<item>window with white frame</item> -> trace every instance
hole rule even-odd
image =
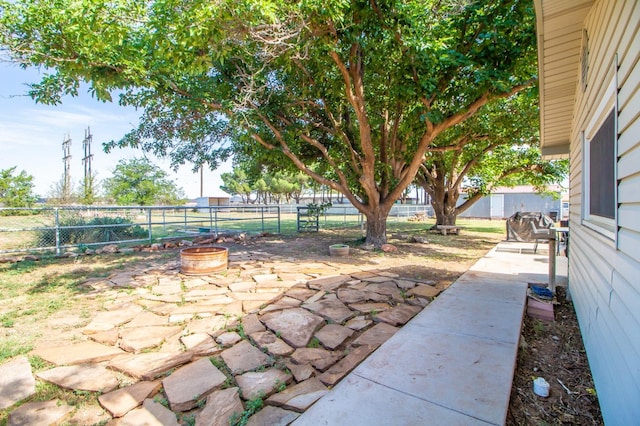
[[[610,237],[615,240],[617,201],[616,161],[617,157],[617,119],[615,82],[613,80],[606,91],[607,95],[598,106],[592,119],[583,135],[584,140],[583,185],[584,194],[583,217],[585,225]]]

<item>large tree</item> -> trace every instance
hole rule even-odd
[[[36,202],[37,198],[34,192],[33,176],[27,174],[24,170],[17,174],[15,172],[16,166],[0,170],[0,206],[9,207],[30,207]]]
[[[543,160],[539,148],[539,127],[537,101],[538,97],[534,87],[511,97],[494,100],[484,107],[474,116],[462,123],[442,133],[433,143],[431,151],[427,154],[416,179],[430,196],[436,219],[436,225],[455,225],[457,216],[467,210],[482,197],[489,194],[498,186],[512,186],[516,184],[530,184],[542,191],[549,183],[561,183],[567,176],[568,166],[567,160]],[[464,192],[465,198],[460,203],[460,196]]]
[[[175,205],[185,197],[182,191],[172,180],[168,179],[166,172],[145,158],[129,159],[124,159],[119,161],[114,170],[111,177],[104,180],[103,186],[107,197],[114,200],[118,205],[137,205],[141,206],[156,205]]]
[[[144,109],[139,127],[114,144],[138,146],[158,154],[171,156],[175,162],[214,163],[230,154],[228,140],[241,144],[260,144],[324,185],[343,194],[366,218],[367,242],[378,246],[386,242],[386,219],[391,207],[413,180],[437,135],[467,119],[492,99],[507,96],[531,84],[536,75],[535,16],[531,0],[499,0],[491,2],[444,0],[241,0],[200,1],[170,0],[143,2],[133,0],[49,1],[18,0],[1,2],[0,41],[9,48],[10,59],[26,66],[39,66],[52,71],[29,91],[38,102],[57,103],[64,94],[76,94],[84,81],[99,99],[110,100],[112,90],[121,90],[120,103]],[[329,177],[314,170],[320,161],[334,171]]]

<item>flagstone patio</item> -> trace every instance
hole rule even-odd
[[[35,349],[33,353],[56,367],[36,373],[37,378],[70,389],[103,392],[97,401],[104,410],[93,410],[94,418],[82,421],[98,423],[106,420],[113,424],[134,424],[150,416],[168,419],[197,416],[197,424],[228,424],[229,417],[242,415],[242,402],[261,397],[270,408],[251,417],[249,423],[290,421],[308,408],[425,306],[441,291],[434,283],[369,265],[359,266],[341,262],[294,262],[286,258],[258,252],[236,252],[229,255],[229,269],[223,273],[196,277],[179,274],[179,261],[117,273],[103,279],[92,279],[84,284],[91,289],[86,297],[98,296],[106,298],[105,310],[96,313],[66,341],[55,341]],[[9,416],[9,425],[41,417],[41,403],[26,403]],[[32,394],[23,390],[13,393],[13,398],[2,389],[0,399],[7,407]],[[32,388],[33,374],[30,369],[20,368],[16,381]],[[51,413],[57,418],[43,422],[68,421],[72,410],[59,409]],[[215,363],[202,361],[206,357],[216,357]]]

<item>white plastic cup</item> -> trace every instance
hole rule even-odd
[[[535,394],[542,397],[548,397],[549,395],[549,390],[550,386],[548,382],[543,378],[539,377],[533,380],[533,389]]]

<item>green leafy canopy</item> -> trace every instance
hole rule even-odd
[[[385,220],[389,210],[415,178],[424,157],[439,134],[473,116],[488,101],[517,92],[536,80],[535,17],[531,0],[503,0],[491,2],[461,2],[457,0],[230,0],[208,1],[160,0],[149,2],[130,0],[20,0],[13,2],[1,1],[0,40],[12,60],[26,66],[37,66],[49,71],[39,84],[32,85],[30,94],[39,102],[58,103],[64,94],[75,94],[85,82],[97,98],[108,101],[117,91],[120,103],[143,109],[140,126],[107,148],[123,144],[170,157],[175,165],[185,163],[216,165],[237,150],[257,145],[274,153],[268,157],[275,163],[288,162],[320,183],[344,194],[351,203],[367,216],[367,241],[378,245],[385,241]]]

